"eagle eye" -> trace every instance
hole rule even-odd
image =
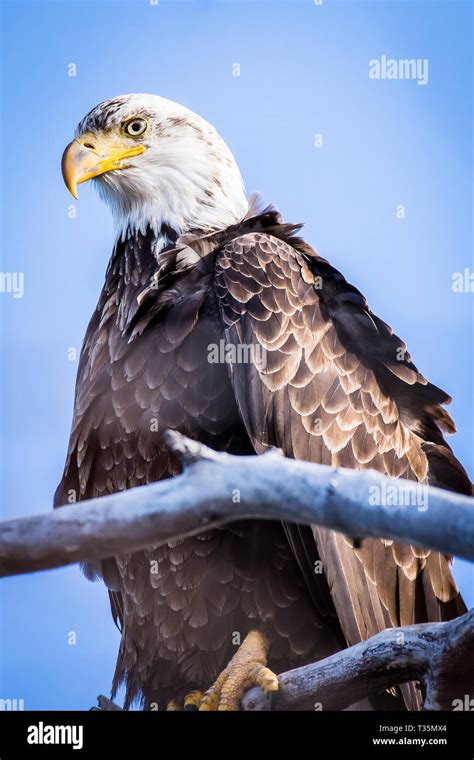
[[[122,126],[122,132],[126,135],[135,138],[140,137],[147,131],[148,127],[148,122],[143,118],[139,117],[135,117],[125,122]]]

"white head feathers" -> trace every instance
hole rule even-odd
[[[122,124],[132,117],[138,116],[147,120],[149,126],[140,141],[147,150],[127,161],[127,167],[118,171],[109,171],[94,178],[101,196],[111,205],[119,237],[136,231],[144,232],[150,226],[158,238],[163,238],[163,246],[167,241],[167,230],[173,230],[179,234],[195,230],[212,231],[222,229],[240,220],[246,213],[248,206],[242,179],[238,167],[230,150],[211,124],[185,107],[156,95],[130,94],[101,103],[88,113],[78,126],[76,134],[120,131]]]

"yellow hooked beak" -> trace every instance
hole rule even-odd
[[[146,147],[141,144],[126,149],[125,142],[115,136],[111,137],[104,135],[98,136],[91,133],[84,133],[72,141],[65,150],[62,159],[62,172],[64,181],[71,194],[77,199],[77,185],[109,171],[127,168],[128,164],[123,163],[124,159],[139,155],[145,151]]]

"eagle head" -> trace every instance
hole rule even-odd
[[[67,147],[62,157],[62,169],[65,185],[76,199],[78,185],[92,178],[100,194],[111,205],[118,231],[120,237],[151,228],[158,236],[167,237],[163,230],[172,230],[177,234],[194,230],[215,231],[235,223],[245,215],[248,205],[241,175],[232,153],[211,124],[185,107],[156,95],[130,94],[100,103],[89,112],[78,125],[74,139]]]

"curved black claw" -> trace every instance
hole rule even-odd
[[[279,695],[279,691],[273,691],[269,693],[268,698],[269,702],[270,710],[271,711],[275,710],[278,700]]]

